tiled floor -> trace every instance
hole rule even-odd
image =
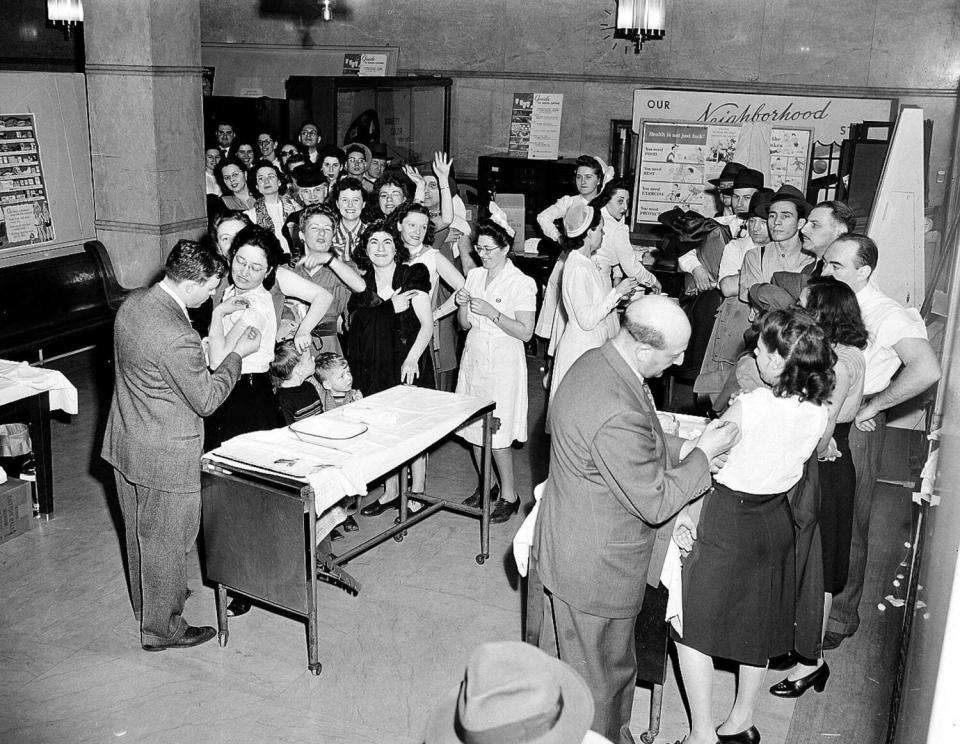
[[[390,541],[350,563],[350,570],[364,585],[358,598],[322,585],[320,618],[322,675],[314,678],[306,668],[305,626],[300,620],[260,608],[230,622],[230,643],[222,649],[213,642],[191,650],[144,654],[126,594],[114,503],[107,470],[97,458],[105,392],[94,383],[89,359],[78,357],[56,364],[80,387],[80,415],[53,424],[57,517],[0,547],[0,742],[19,742],[230,742],[419,743],[427,715],[439,696],[456,684],[470,650],[482,641],[520,638],[520,589],[509,548],[520,517],[492,528],[491,559],[483,566],[476,565],[479,525],[469,518],[442,513],[413,528],[402,543]],[[850,741],[876,742],[869,721],[886,721],[884,669],[879,663],[872,683],[862,680],[871,658],[888,658],[898,613],[889,607],[885,613],[869,612],[862,633],[830,658],[835,674],[826,694],[801,700],[802,725],[799,729],[794,703],[763,695],[757,717],[765,742]],[[467,495],[475,485],[468,450],[451,441],[430,457],[429,489]],[[527,498],[546,470],[546,443],[542,433],[542,394],[536,378],[531,383],[531,442],[517,452],[517,482]],[[900,556],[895,554],[907,526],[900,491],[887,487],[877,499],[890,514],[881,522],[893,549],[879,552],[870,572],[881,595]],[[198,560],[193,558],[186,617],[194,624],[215,624],[214,592],[202,584]],[[686,713],[671,669],[665,689],[660,741],[673,742],[686,732]],[[717,721],[733,693],[733,675],[717,671]],[[634,732],[645,731],[649,693],[640,688],[635,701]],[[356,541],[384,528],[393,514],[362,521]]]

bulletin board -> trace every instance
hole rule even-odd
[[[675,207],[698,212],[706,216],[713,216],[716,211],[710,180],[717,178],[727,162],[733,160],[741,126],[737,124],[721,124],[668,121],[646,122],[641,125],[633,209],[635,225],[656,223],[658,215]],[[811,128],[773,127],[770,148],[771,188],[776,189],[788,183],[804,193],[808,176],[813,136]]]
[[[0,249],[52,242],[54,238],[54,231],[51,219],[49,202],[41,162],[39,145],[34,115],[29,113],[10,114],[0,111]]]

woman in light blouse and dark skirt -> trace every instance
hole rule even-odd
[[[536,286],[534,280],[517,269],[508,257],[513,239],[504,226],[488,220],[477,229],[476,249],[483,266],[469,271],[464,287],[455,294],[460,326],[468,331],[456,388],[457,393],[494,400],[500,425],[493,437],[493,456],[500,483],[499,497],[494,503],[490,516],[492,523],[506,522],[518,510],[520,501],[515,489],[512,443],[527,439],[527,375],[524,343],[532,337],[536,311]],[[476,422],[459,430],[458,434],[472,445],[477,465],[481,466],[482,423]],[[469,506],[480,506],[480,487],[463,502]]]

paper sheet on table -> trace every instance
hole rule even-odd
[[[287,428],[245,434],[230,440],[206,456],[210,459],[227,458],[253,468],[309,482],[315,494],[316,513],[320,515],[346,496],[366,494],[366,486],[424,451],[487,406],[489,402],[472,397],[409,386],[397,386],[321,415],[316,419],[361,421],[368,425],[367,432],[351,438],[326,440],[323,444],[298,440]]]
[[[20,399],[39,391],[49,391],[50,410],[62,410],[70,414],[76,414],[78,410],[78,399],[77,390],[64,375],[57,370],[33,367],[23,362],[15,362],[0,359],[0,405]]]

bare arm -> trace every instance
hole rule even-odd
[[[911,399],[924,392],[941,378],[940,364],[928,340],[921,338],[904,338],[894,345],[894,349],[903,363],[903,367],[887,388],[863,404],[856,417],[856,426],[862,430],[871,430],[876,426],[872,420],[877,414],[900,403]]]
[[[279,267],[277,271],[277,280],[279,288],[284,295],[296,298],[309,303],[307,311],[297,330],[295,337],[295,345],[300,352],[311,343],[310,337],[312,331],[322,319],[333,300],[332,294],[325,289],[296,274],[286,267]]]
[[[452,164],[452,160],[445,153],[437,152],[434,157],[433,168],[437,178],[440,195],[441,212],[434,224],[437,229],[447,228],[453,221],[453,205],[449,179],[449,175]]]
[[[726,276],[720,279],[719,286],[721,293],[725,298],[738,295],[739,289],[740,273]]]
[[[823,457],[827,455],[839,413],[850,388],[851,380],[846,368],[843,364],[838,363],[835,367],[835,387],[828,408],[828,420],[826,428],[817,445],[817,457]]]
[[[416,291],[411,300],[411,304],[420,324],[420,329],[401,367],[401,382],[408,384],[413,382],[419,373],[418,362],[431,340],[433,331],[433,323],[429,295],[423,292]]]
[[[448,286],[454,293],[464,286],[465,280],[463,276],[455,266],[444,256],[438,253],[436,257],[436,263],[439,276]],[[433,315],[435,321],[451,313],[456,308],[455,294],[453,294],[438,308]]]

